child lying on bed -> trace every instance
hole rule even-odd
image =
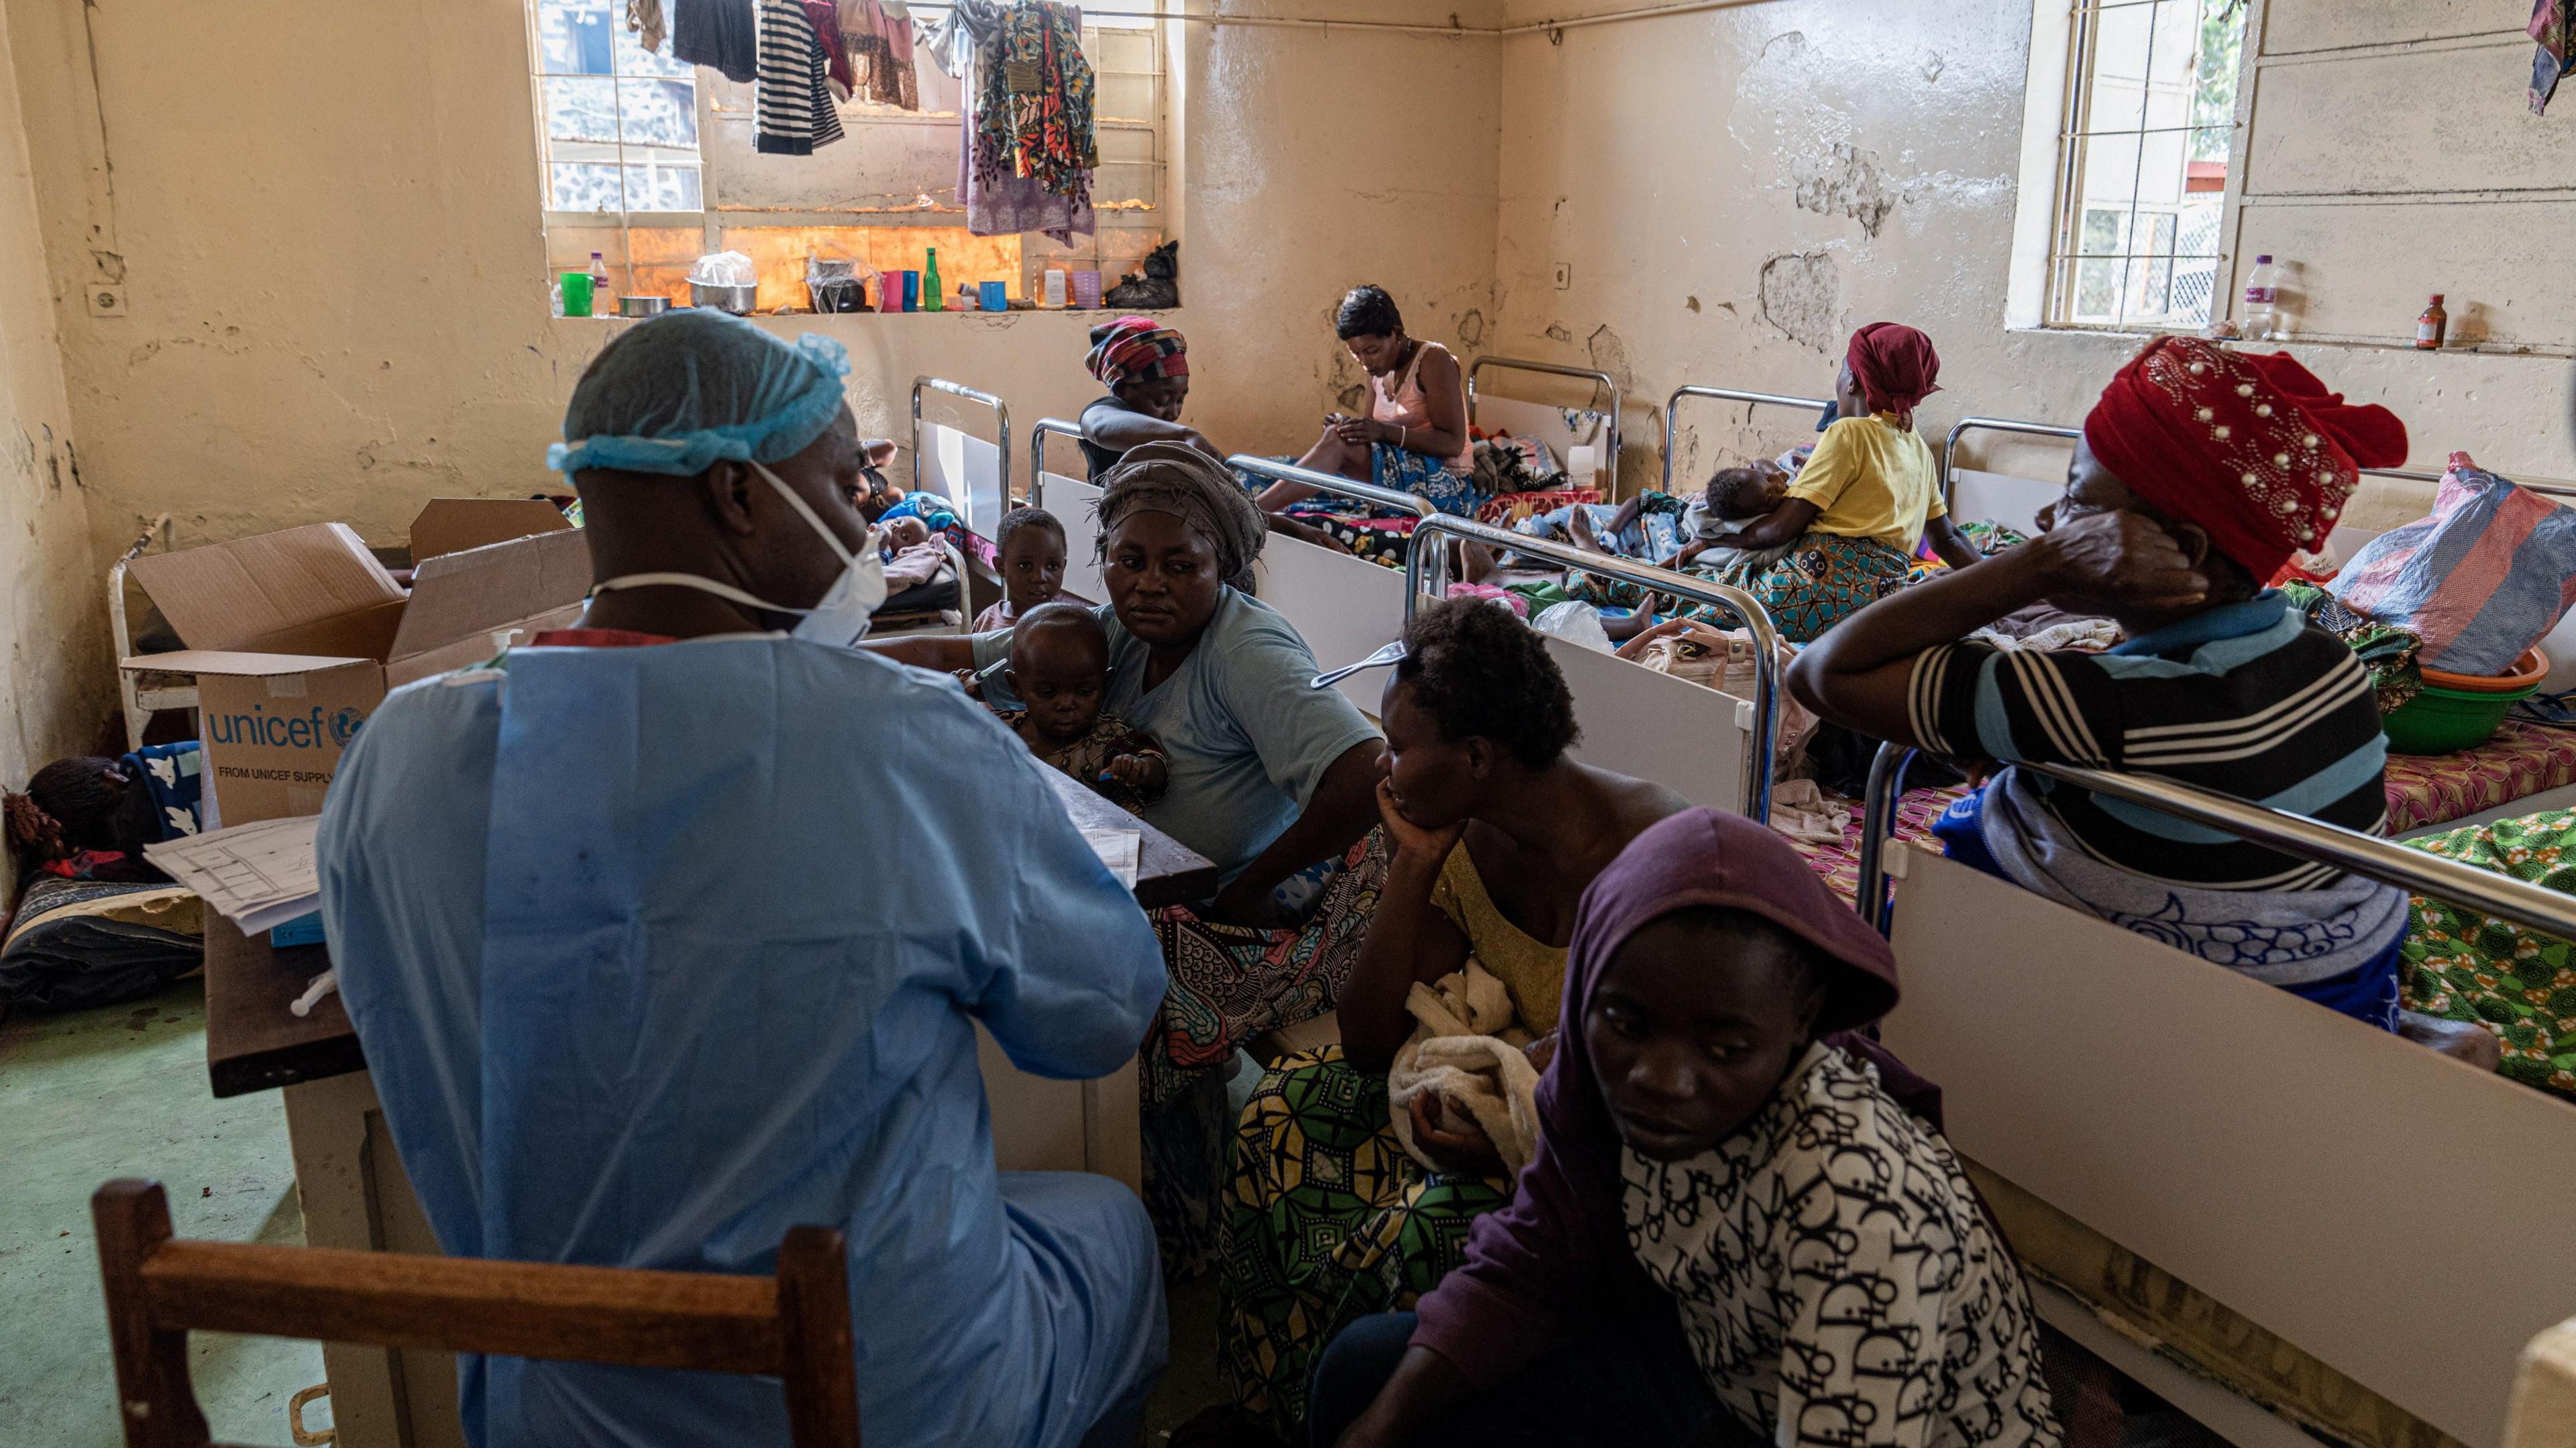
[[[1168,782],[1168,758],[1156,741],[1129,728],[1119,717],[1101,711],[1108,676],[1108,642],[1102,625],[1092,610],[1067,602],[1047,602],[1021,615],[1013,630],[1009,663],[1004,678],[1026,707],[998,715],[1041,759],[1133,813],[1161,798]]]
[[[1751,465],[1722,469],[1712,477],[1701,499],[1694,502],[1684,513],[1684,529],[1691,537],[1667,565],[1678,570],[1696,565],[1705,569],[1723,568],[1738,561],[1766,563],[1786,554],[1789,548],[1749,549],[1739,546],[1740,535],[1770,515],[1785,500],[1791,474],[1776,463],[1764,459]]]

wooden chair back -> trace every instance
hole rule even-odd
[[[622,1269],[174,1239],[165,1194],[160,1183],[124,1178],[101,1187],[92,1202],[127,1448],[213,1448],[189,1378],[186,1336],[193,1329],[371,1345],[781,1377],[795,1448],[858,1448],[860,1440],[844,1241],[836,1229],[799,1225],[785,1236],[775,1278]]]

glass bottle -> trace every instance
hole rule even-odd
[[[927,261],[922,275],[920,308],[927,311],[943,311],[945,307],[938,265],[936,247],[927,248]]]

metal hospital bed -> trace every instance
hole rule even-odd
[[[1952,425],[1941,451],[1941,477],[1944,500],[1958,519],[1989,519],[2026,532],[2033,531],[2035,512],[2061,495],[2064,483],[1967,468],[1958,461],[1961,439],[1979,431],[2071,443],[2081,435],[2080,428],[1974,415]],[[2477,813],[2403,832],[2407,836],[2444,831],[2545,810],[2576,806],[2576,783],[2530,794]],[[2576,614],[2571,614],[2544,637],[2540,646],[2552,664],[2543,688],[2552,692],[2576,687]],[[2347,561],[2379,531],[2346,523],[2333,530],[2326,541],[2337,557]],[[2363,468],[2363,476],[2429,485],[2440,482],[2441,473],[2399,468]],[[2565,500],[2576,500],[2576,485],[2544,481],[2520,484],[2531,491]]]
[[[1545,442],[1567,473],[1567,488],[1597,488],[1604,500],[1615,500],[1622,435],[1620,417],[1623,391],[1608,372],[1541,361],[1484,355],[1468,366],[1465,379],[1470,427],[1491,434],[1502,431]],[[1601,417],[1597,440],[1588,440],[1566,421],[1568,409],[1480,392],[1478,376],[1487,370],[1520,372],[1592,382],[1596,404],[1606,397],[1606,405],[1569,410]],[[1596,448],[1594,468],[1578,474],[1573,453],[1576,447]]]
[[[1678,440],[1677,410],[1686,399],[1697,398],[1746,403],[1748,423],[1753,408],[1766,405],[1802,410],[1810,414],[1820,413],[1830,400],[1756,391],[1685,384],[1669,395],[1664,411],[1663,434],[1662,491],[1673,494]]]
[[[2518,1353],[2576,1306],[2576,1103],[2465,1064],[1947,859],[1937,848],[1887,838],[1908,752],[1889,745],[1872,774],[1859,910],[1889,932],[1904,985],[1903,1002],[1882,1026],[1887,1045],[1942,1086],[1953,1145],[1981,1166],[2471,1448],[2500,1445]],[[2043,767],[2071,784],[2561,937],[2576,938],[2576,898],[2331,826],[2159,778]],[[2042,1313],[2141,1377],[2180,1372],[2103,1328],[2073,1296],[2042,1291]],[[2194,1413],[2241,1445],[2305,1440],[2246,1402],[2221,1394]]]
[[[1582,738],[1574,754],[1588,763],[1668,785],[1694,805],[1724,808],[1760,820],[1769,819],[1773,742],[1778,736],[1779,687],[1777,634],[1763,606],[1743,591],[1685,574],[1592,553],[1450,515],[1433,515],[1418,525],[1403,590],[1407,620],[1427,592],[1424,539],[1455,536],[1722,608],[1752,637],[1755,674],[1751,699],[1697,685],[1551,636],[1546,641],[1573,694]]]

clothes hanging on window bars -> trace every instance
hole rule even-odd
[[[759,48],[753,0],[669,0],[674,59],[687,63],[707,65],[735,82],[752,82],[758,75]]]
[[[663,0],[627,0],[627,26],[630,32],[635,34],[642,49],[648,52],[659,52],[666,37],[666,25]]]
[[[915,59],[915,34],[908,10],[897,0],[890,4],[876,0],[836,0],[841,40],[853,74],[852,89],[859,100],[915,112],[920,109]]]
[[[804,11],[825,59],[827,76],[838,99],[849,100],[854,88],[851,66],[842,42],[835,0],[801,0]]]
[[[990,182],[1008,176],[1038,181],[1046,192],[1080,203],[1088,201],[1091,170],[1098,165],[1094,115],[1094,75],[1080,48],[1081,13],[1076,6],[1040,0],[1017,0],[1006,9],[996,35],[978,48],[979,77],[974,164],[980,180]]]
[[[829,88],[827,60],[801,0],[760,0],[759,55],[755,149],[768,154],[809,155],[818,147],[840,139],[843,133]]]

